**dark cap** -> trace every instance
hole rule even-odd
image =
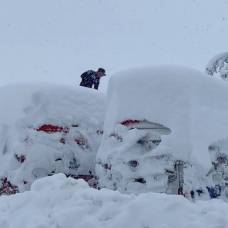
[[[101,68],[98,68],[98,72],[102,72],[105,76],[106,74],[106,73],[105,69]]]

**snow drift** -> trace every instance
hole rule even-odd
[[[96,184],[94,167],[96,154],[103,133],[104,99],[103,95],[95,91],[84,88],[73,88],[64,86],[46,85],[37,85],[28,84],[24,85],[13,85],[0,88],[0,104],[1,108],[0,119],[0,194],[8,194],[29,189],[34,180],[39,178],[58,173],[62,173],[77,178],[83,178],[90,182],[92,185]]]

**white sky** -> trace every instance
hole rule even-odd
[[[11,83],[29,81],[49,81],[57,83],[78,84],[80,74],[87,69],[95,69],[100,66],[106,68],[108,74],[131,67],[146,65],[167,64],[188,65],[203,70],[209,59],[220,52],[227,51],[228,23],[228,18],[227,14],[228,4],[227,0],[148,0],[61,0],[0,0],[0,85]]]

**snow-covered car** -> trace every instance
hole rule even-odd
[[[103,132],[103,126],[104,112],[105,108],[103,95],[95,91],[84,88],[71,88],[66,86],[34,85],[26,85],[8,86],[0,88],[0,104],[2,108],[0,115],[0,194],[9,194],[30,189],[31,184],[37,179],[59,173],[63,173],[67,176],[84,179],[92,186],[96,185],[95,170],[95,158],[101,139]]]
[[[228,94],[227,86],[221,82],[208,77],[202,73],[192,69],[181,67],[162,66],[147,68],[135,69],[122,72],[115,75],[111,78],[108,90],[108,101],[104,127],[104,135],[96,158],[96,173],[99,179],[99,186],[113,189],[128,193],[135,193],[152,191],[173,194],[181,194],[193,198],[200,197],[209,198],[209,188],[213,189],[216,184],[208,174],[213,164],[209,151],[210,145],[217,139],[228,137],[228,102],[226,98]]]

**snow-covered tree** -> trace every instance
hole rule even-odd
[[[215,57],[211,59],[206,67],[206,73],[213,76],[213,75],[217,75],[223,79],[226,80],[228,77],[228,52],[224,52],[224,53],[219,54],[215,56]]]

